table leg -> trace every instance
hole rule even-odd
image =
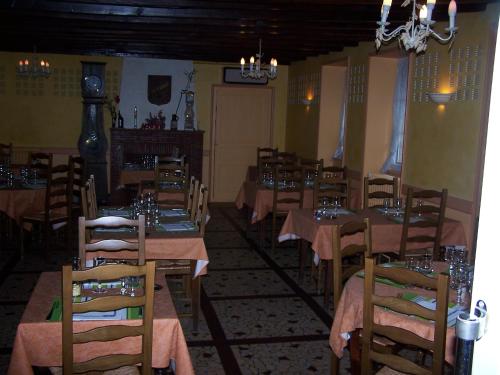
[[[332,283],[333,261],[331,260],[327,260],[326,263],[324,279],[324,307],[328,308],[329,304],[330,296],[332,288],[331,289]]]
[[[351,335],[349,342],[349,346],[351,365],[351,374],[356,375],[361,374],[361,342],[360,337],[361,329],[356,329]]]
[[[201,276],[197,276],[191,280],[191,292],[192,306],[192,310],[193,330],[196,331],[198,330],[199,317],[200,305],[200,296],[201,280]],[[191,274],[194,275],[196,265],[196,261],[191,261]]]

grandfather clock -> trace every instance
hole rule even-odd
[[[82,61],[82,73],[81,86],[83,102],[81,134],[78,143],[80,154],[86,160],[87,166],[87,175],[94,175],[96,183],[96,195],[99,202],[105,201],[107,197],[108,187],[106,153],[108,145],[103,126],[104,120],[103,109],[105,98],[105,63]]]

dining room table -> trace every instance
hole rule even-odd
[[[334,354],[339,358],[343,357],[345,348],[349,346],[354,368],[358,369],[360,357],[360,342],[359,333],[363,326],[364,274],[361,270],[349,278],[345,285],[336,310],[329,338],[329,344]],[[399,327],[410,331],[421,337],[432,340],[434,332],[434,323],[418,317],[406,315],[377,307],[374,310],[374,322],[381,325]],[[435,297],[435,292],[419,287],[403,285],[377,278],[375,284],[375,294],[383,296],[401,296],[404,292],[416,301],[422,297],[428,299]],[[455,305],[456,291],[451,289],[449,295],[449,305],[448,326],[446,332],[445,361],[450,364],[454,364],[455,346],[455,321],[458,314],[466,309],[466,303]],[[444,262],[432,262],[433,272],[429,277],[435,277],[440,272],[448,273],[448,265]],[[405,262],[394,262],[380,265],[386,267],[401,268],[405,267]]]
[[[40,276],[20,321],[17,330],[7,375],[29,375],[34,374],[33,367],[62,367],[62,321],[50,319],[51,311],[56,300],[61,298],[61,272],[44,272]],[[165,278],[158,272],[155,278],[154,308],[153,325],[152,363],[153,368],[165,368],[170,365],[175,369],[177,374],[194,374],[190,356],[182,328],[173,303]],[[135,353],[140,350],[142,340],[138,337],[129,337],[110,342],[82,344],[75,353],[75,361],[84,361],[99,355],[115,353]],[[99,320],[83,320],[74,322],[74,328],[76,332],[83,331],[108,324],[133,325],[139,325],[143,321],[139,319],[126,319],[109,321]]]
[[[45,208],[46,181],[40,180],[36,183],[23,183],[20,181],[16,181],[10,186],[6,183],[0,183],[0,211],[7,215],[11,219],[20,224],[21,217],[28,212],[39,211],[43,211]]]

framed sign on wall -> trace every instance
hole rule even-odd
[[[242,84],[263,85],[267,85],[269,77],[265,76],[260,79],[245,78],[241,76],[241,72],[240,68],[224,67],[223,77],[224,83],[235,84]]]

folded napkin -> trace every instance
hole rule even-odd
[[[432,297],[422,296],[415,293],[409,292],[405,292],[402,296],[403,299],[416,303],[421,306],[427,309],[432,310],[436,310],[436,299]],[[448,305],[448,312],[447,323],[448,327],[455,325],[457,316],[465,309],[460,306],[456,304],[450,302]]]
[[[410,224],[414,224],[421,221],[425,221],[425,218],[423,217],[415,216],[411,216],[409,220]],[[390,219],[398,223],[402,224],[404,221],[404,215],[402,216],[391,216]]]
[[[160,224],[160,228],[164,230],[165,231],[195,231],[196,229],[194,223],[190,222],[181,222],[177,223],[174,223]]]
[[[127,232],[133,232],[133,230],[129,227],[115,227],[109,228],[99,227],[94,229],[95,232],[107,233],[111,233],[122,232],[120,233]]]
[[[179,217],[188,215],[188,213],[186,210],[182,209],[161,209],[160,212],[160,216],[165,217]]]
[[[111,216],[128,217],[129,215],[129,209],[125,207],[121,207],[119,208],[103,208],[99,210],[99,216]]]
[[[333,208],[327,208],[325,212],[325,215],[328,216],[333,216],[336,214],[337,216],[344,215],[351,215],[354,213],[350,211],[343,208],[338,208],[335,212],[335,209]]]
[[[397,214],[397,210],[393,207],[389,207],[387,211],[387,215],[394,216]],[[381,207],[377,207],[376,210],[383,214],[385,214],[385,209]],[[400,216],[403,217],[404,217],[405,210],[401,209],[399,211]]]

